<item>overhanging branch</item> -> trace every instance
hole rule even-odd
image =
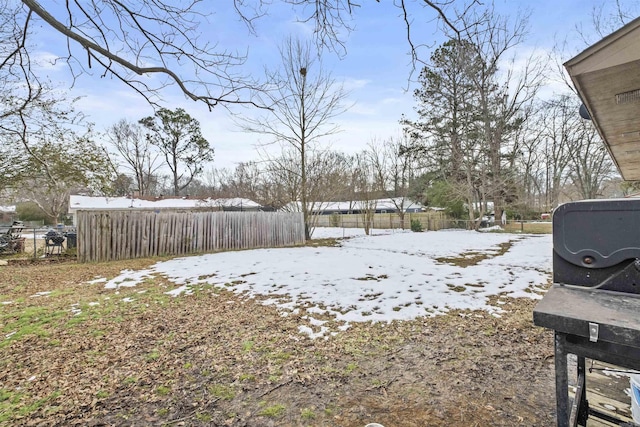
[[[225,97],[238,90],[230,83],[231,88],[227,89],[223,95],[219,97],[204,95],[198,95],[189,89],[186,85],[184,80],[168,67],[161,66],[149,67],[142,67],[135,64],[114,53],[84,36],[79,34],[66,26],[52,15],[35,0],[22,0],[22,3],[30,10],[29,15],[33,12],[54,29],[69,39],[75,41],[87,51],[89,56],[99,61],[102,66],[122,80],[127,80],[110,67],[105,65],[104,61],[100,61],[98,55],[107,59],[138,75],[158,74],[162,74],[171,78],[184,94],[192,100],[204,102],[210,109],[219,104],[245,104],[262,107],[251,100],[245,101],[238,99],[230,99]],[[129,86],[133,86],[130,82]]]

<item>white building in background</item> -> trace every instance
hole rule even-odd
[[[225,211],[259,211],[263,209],[261,205],[249,199],[240,198],[212,199],[170,198],[163,198],[155,200],[147,200],[138,198],[120,197],[89,196],[71,195],[69,203],[69,215],[72,216],[74,226],[77,222],[77,212],[81,210],[94,210],[98,211],[111,210],[126,210],[131,209],[150,210],[173,209],[199,209],[214,208]]]
[[[426,208],[421,204],[408,199],[396,198],[394,199],[388,198],[368,201],[323,202],[313,202],[308,204],[311,208],[313,214],[321,215],[342,214],[356,214],[361,213],[365,208],[375,207],[375,213],[397,213],[400,207],[407,213],[423,212]],[[301,212],[301,202],[291,202],[282,208],[282,211]]]

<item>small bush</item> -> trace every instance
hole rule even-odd
[[[417,219],[412,219],[410,225],[411,230],[414,232],[421,232],[423,231],[423,227],[421,221]]]

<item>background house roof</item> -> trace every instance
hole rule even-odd
[[[70,198],[69,209],[70,213],[80,210],[98,210],[121,209],[128,209],[132,208],[145,209],[192,208],[202,208],[211,207],[256,209],[262,206],[249,199],[239,198],[213,199],[165,198],[151,201],[137,198],[119,197],[102,197],[71,195]]]
[[[369,202],[363,201],[347,201],[345,202],[315,202],[313,208],[313,212],[342,212],[352,210],[359,210]],[[405,198],[403,203],[402,198],[388,198],[386,199],[379,199],[374,201],[370,201],[371,204],[376,203],[375,208],[377,210],[397,210],[397,207],[402,207],[405,211],[408,209],[422,209],[423,205]],[[291,202],[282,209],[289,211],[301,211],[301,206],[300,202]]]
[[[625,180],[640,180],[640,17],[598,42],[564,64],[574,84],[613,160]]]

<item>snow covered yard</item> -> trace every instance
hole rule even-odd
[[[338,246],[321,246],[333,242],[320,240],[305,247],[242,251],[160,260],[145,259],[83,264],[62,258],[60,262],[9,264],[0,268],[0,425],[157,425],[302,426],[361,427],[371,422],[398,427],[408,426],[495,425],[547,426],[554,421],[553,334],[532,324],[532,310],[550,278],[551,236],[445,231],[421,233],[375,230],[373,236],[364,236],[362,230],[319,229],[315,238],[339,237]]]
[[[352,322],[407,320],[445,313],[452,309],[467,309],[484,310],[499,317],[504,303],[499,297],[515,297],[540,298],[549,279],[551,270],[551,235],[520,235],[453,230],[419,233],[375,229],[373,235],[367,236],[359,229],[321,228],[314,233],[315,238],[346,237],[339,247],[307,247],[229,252],[186,257],[160,262],[145,270],[126,271],[105,283],[107,288],[132,287],[146,278],[161,275],[177,286],[169,294],[177,296],[204,285],[222,287],[251,298],[259,298],[263,304],[275,304],[283,315],[300,315],[300,331],[312,337],[326,336],[348,328]]]

